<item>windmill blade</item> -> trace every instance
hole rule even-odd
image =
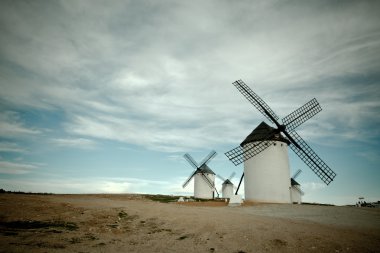
[[[225,154],[230,161],[236,166],[245,161],[243,155],[244,151],[242,147],[240,146],[239,146],[235,148],[225,153]]]
[[[215,190],[218,196],[219,196],[219,194],[215,186],[210,180],[204,173],[200,173],[202,174],[202,178],[207,182],[211,189]]]
[[[292,177],[294,179],[296,179],[298,176],[302,171],[301,169],[298,169]]]
[[[213,189],[216,188],[214,186],[207,176],[203,173],[201,173],[203,179],[207,182],[209,186]]]
[[[236,190],[235,195],[238,195],[238,192],[240,188],[240,186],[244,177],[244,171],[240,179],[238,186]]]
[[[246,99],[252,104],[268,119],[272,122],[277,125],[279,125],[277,121],[279,118],[267,104],[254,92],[241,80],[236,80],[233,84],[239,91],[239,92],[243,94]]]
[[[295,131],[286,133],[292,138],[290,147],[301,159],[306,165],[310,167],[313,172],[325,183],[328,185],[336,177],[336,173],[330,169],[328,165],[324,163],[321,159],[307,144]]]
[[[217,174],[216,176],[221,180],[222,180],[223,182],[227,180],[221,176]]]
[[[202,161],[200,164],[200,167],[205,164],[208,164],[209,161],[216,156],[217,152],[216,154],[216,151],[212,150]]]
[[[322,111],[322,109],[318,102],[314,97],[313,99],[308,102],[304,105],[293,112],[289,114],[289,115],[282,119],[283,124],[286,126],[286,130],[290,131],[294,129],[315,115],[321,111]]]
[[[184,183],[182,186],[184,189],[186,187],[195,174],[196,174],[197,170],[195,170]]]
[[[228,179],[231,181],[231,179],[237,174],[234,172],[232,172]]]
[[[197,163],[187,152],[183,157],[186,159],[193,168],[198,169],[200,166],[199,167]]]
[[[265,150],[267,148],[274,143],[274,141],[268,140],[264,140],[257,143],[249,143],[245,144],[245,150],[243,147],[239,146],[225,153],[225,154],[230,161],[236,166],[245,161]]]
[[[302,197],[305,193],[297,186],[294,186],[294,187],[301,195]]]

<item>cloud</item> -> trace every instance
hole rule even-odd
[[[326,188],[326,185],[322,183],[310,182],[304,182],[306,183],[302,183],[302,188],[304,192],[316,191],[320,191],[322,189]]]
[[[27,150],[23,148],[20,147],[17,143],[5,142],[0,142],[0,152],[8,152],[19,153],[23,153],[27,152]]]
[[[170,181],[148,180],[136,178],[120,178],[98,177],[90,177],[81,179],[75,178],[50,178],[49,180],[21,179],[0,179],[1,184],[6,190],[21,191],[43,192],[58,193],[133,193],[156,194],[170,194],[174,192],[178,192],[187,193],[187,191],[183,190],[181,186],[174,181]]]
[[[5,137],[15,137],[29,135],[35,135],[40,133],[40,131],[38,130],[26,127],[21,120],[19,114],[15,112],[11,111],[5,111],[0,114],[0,136]]]
[[[83,138],[54,138],[50,140],[51,143],[59,147],[77,148],[84,149],[92,149],[96,147],[96,142],[92,140]]]
[[[368,151],[358,152],[356,155],[363,158],[368,161],[375,162],[379,162],[380,160],[380,153],[376,150],[377,151],[371,150],[366,150]]]
[[[32,164],[18,163],[11,162],[5,161],[0,161],[0,173],[3,174],[10,174],[17,175],[30,173],[39,167],[36,167],[38,166]]]
[[[264,118],[232,87],[231,81],[242,78],[280,115],[284,116],[316,95],[325,109],[305,126],[303,136],[316,140],[329,139],[339,143],[361,137],[369,140],[370,134],[366,122],[379,123],[374,119],[380,103],[373,97],[368,101],[368,95],[379,94],[378,80],[371,84],[358,82],[357,86],[346,86],[344,77],[368,76],[378,71],[379,59],[380,39],[378,28],[377,4],[353,2],[340,5],[328,3],[290,4],[267,1],[231,3],[227,1],[212,1],[195,4],[190,2],[176,3],[166,1],[158,3],[113,1],[112,6],[99,2],[63,2],[45,4],[2,3],[1,56],[5,63],[0,68],[2,93],[0,98],[12,105],[38,108],[42,110],[63,110],[67,120],[63,124],[67,133],[77,139],[93,137],[140,145],[146,148],[171,152],[210,147],[222,144],[238,144]],[[17,121],[9,125],[2,125],[4,135],[27,133],[36,134],[38,130],[28,128]],[[336,81],[332,85],[327,84],[331,79]],[[361,99],[355,96],[362,91]],[[91,12],[86,11],[91,4]]]

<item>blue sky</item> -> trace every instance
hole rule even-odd
[[[379,128],[380,90],[380,30],[379,3],[375,1],[156,1],[0,1],[0,187],[9,190],[65,193],[133,193],[192,194],[192,183],[183,190],[182,184],[192,171],[182,155],[188,151],[197,161],[214,149],[219,153],[208,165],[217,173],[227,178],[234,170],[238,175],[232,181],[237,183],[243,167],[236,167],[222,154],[235,147],[265,118],[235,89],[231,82],[242,78],[282,118],[315,96],[324,110],[298,128],[298,132],[319,155],[338,175],[328,187],[289,150],[291,173],[300,168],[303,172],[297,179],[305,192],[304,201],[340,204],[354,203],[360,195],[371,201],[380,200],[380,132]]]

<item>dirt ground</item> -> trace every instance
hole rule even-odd
[[[195,204],[161,203],[150,200],[141,195],[40,195],[0,194],[0,252],[228,252],[232,253],[255,252],[380,252],[380,209],[368,208],[274,204],[260,204],[237,207],[229,207],[221,203],[211,205],[204,203]]]

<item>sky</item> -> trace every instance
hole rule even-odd
[[[243,164],[235,167],[223,153],[239,145],[252,130],[263,121],[270,122],[245,99],[231,83],[240,78],[248,85],[282,118],[313,98],[319,101],[322,111],[296,129],[303,138],[337,175],[334,181],[327,187],[289,148],[291,174],[301,168],[302,172],[297,179],[305,193],[303,201],[342,205],[355,203],[362,196],[367,201],[380,201],[380,71],[380,1],[153,1],[56,1],[4,1],[0,2],[0,187],[6,190],[59,193],[139,193],[192,195],[192,182],[183,190],[182,185],[193,169],[182,156],[187,152],[199,162],[213,149],[219,154],[208,164],[215,173],[227,178],[233,171],[237,174],[232,180],[236,185],[243,170]],[[218,179],[216,182],[220,190],[222,181]]]

